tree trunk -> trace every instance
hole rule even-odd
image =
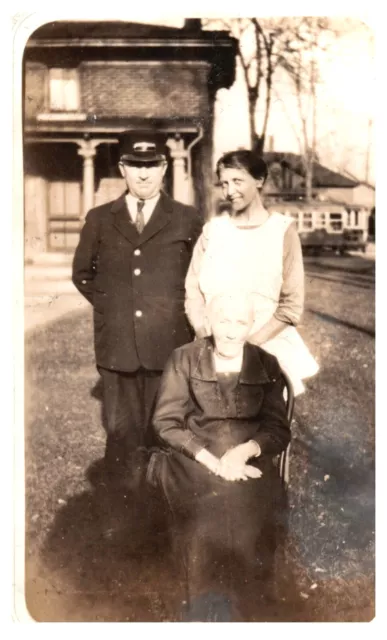
[[[252,150],[255,145],[257,136],[255,128],[255,111],[256,103],[255,96],[252,96],[251,88],[249,91],[249,116],[250,138],[250,144]]]
[[[312,191],[313,173],[312,163],[308,162],[306,174],[306,201],[311,203],[312,199]]]
[[[254,88],[251,88],[249,92],[249,114],[250,136],[250,144],[251,150],[260,155],[262,154],[264,146],[265,139],[265,135],[258,135],[256,131],[255,122],[255,117],[257,102],[257,98],[253,92]]]
[[[311,137],[312,141],[312,145],[308,155],[308,170],[307,193],[307,197],[308,201],[311,201],[313,197],[313,192],[314,162],[316,157],[317,139],[317,72],[315,59],[311,60],[311,78],[310,85],[311,89],[312,111],[312,133]]]
[[[305,197],[307,202],[311,202],[313,197],[313,161],[314,163],[313,153],[311,149],[306,150],[305,158],[306,162],[305,163],[306,176],[305,177]]]
[[[366,154],[365,163],[365,182],[369,183],[370,177],[370,158],[371,154],[372,138],[372,130],[373,122],[371,118],[368,121],[368,138]]]
[[[264,135],[258,136],[260,135],[256,134],[255,133],[254,138],[252,141],[252,149],[256,154],[261,156],[263,153],[265,141],[265,137]]]

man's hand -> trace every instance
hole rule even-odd
[[[234,466],[240,467],[244,466],[247,461],[248,460],[253,457],[258,457],[261,453],[259,445],[253,441],[248,441],[248,442],[238,445],[227,451],[222,457],[220,461]]]

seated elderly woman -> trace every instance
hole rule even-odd
[[[290,439],[290,430],[287,418],[280,367],[274,356],[246,341],[253,323],[253,308],[249,299],[220,296],[210,302],[208,312],[213,337],[199,339],[174,351],[164,372],[152,423],[163,447],[151,458],[148,478],[162,490],[171,511],[175,546],[186,570],[188,611],[186,620],[232,620],[241,612],[248,593],[258,600],[260,596],[252,587],[252,580],[257,586],[267,549],[264,532],[270,531],[281,490],[281,484],[272,458],[285,449]]]

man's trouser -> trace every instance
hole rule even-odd
[[[141,465],[146,461],[148,452],[154,444],[154,437],[151,425],[151,421],[162,372],[140,369],[133,373],[114,371],[98,367],[99,372],[102,377],[103,389],[103,407],[105,428],[107,433],[107,440],[105,454],[105,464],[110,471],[118,471],[124,467],[129,470],[132,465],[136,466],[139,460]]]

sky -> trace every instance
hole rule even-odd
[[[322,55],[320,62],[322,80],[318,105],[318,124],[319,156],[322,162],[334,170],[346,170],[359,179],[375,182],[375,150],[373,121],[375,117],[376,87],[375,57],[373,40],[374,32],[364,21],[351,15],[354,7],[350,5],[349,18],[342,18],[346,32],[332,43],[327,54]],[[243,74],[238,69],[236,81],[231,89],[218,91],[215,112],[214,163],[221,154],[232,148],[249,145],[249,129],[247,115],[247,100]],[[276,80],[268,130],[268,142],[275,151],[292,151],[299,154],[300,147],[297,135],[299,128],[299,118],[295,101],[286,74],[278,73]],[[183,25],[184,20],[180,18],[162,19],[163,24],[179,27]],[[160,24],[160,20],[143,19],[141,21]]]
[[[373,147],[373,129],[370,125],[374,118],[375,90],[376,86],[373,49],[370,43],[370,34],[361,26],[353,29],[343,37],[337,39],[330,49],[330,53],[321,57],[321,83],[319,90],[317,125],[318,129],[318,151],[321,161],[332,169],[349,171],[363,181],[366,177],[366,156],[369,148],[369,165],[368,178],[373,183],[375,175]],[[230,90],[222,90],[218,93],[216,108],[215,155],[220,154],[232,147],[248,145],[249,133],[247,118],[247,101],[243,75],[239,71],[236,81]],[[272,106],[268,129],[267,142],[276,151],[284,151],[301,152],[297,134],[300,130],[300,120],[292,86],[284,72],[278,72],[275,77]]]
[[[340,170],[346,169],[360,179],[365,179],[367,149],[369,149],[369,178],[372,183],[375,176],[373,149],[369,145],[373,142],[369,121],[373,119],[375,99],[375,73],[372,48],[369,35],[358,20],[359,27],[351,29],[346,36],[338,39],[332,49],[330,58],[322,64],[323,84],[320,91],[321,96],[318,106],[318,123],[319,153],[321,161],[332,169]],[[249,146],[249,136],[246,91],[242,75],[238,72],[236,81],[231,89],[218,91],[215,118],[216,128],[214,138],[214,163],[223,152],[239,146]],[[294,99],[284,74],[279,74],[275,83],[272,109],[269,122],[268,138],[274,150],[300,152],[296,133],[299,128],[299,119]],[[90,20],[119,19],[182,27],[184,23],[184,17],[178,17],[178,10],[171,15],[171,9],[160,18],[152,11],[152,18],[149,18],[149,8],[135,10],[127,5],[118,12],[113,2],[112,9],[94,7],[92,11],[83,4],[69,12],[65,6],[59,9],[51,6],[42,13],[36,12],[36,26],[52,20],[86,19]],[[205,2],[210,16],[228,15],[234,14],[238,7],[234,5],[229,9],[227,3],[218,4],[218,10],[211,13],[214,1]],[[191,16],[205,15],[199,2],[197,10],[191,12]],[[275,1],[269,8],[274,11]],[[309,6],[307,16],[312,13]],[[185,6],[188,16],[190,9]],[[245,0],[241,6],[247,6]],[[16,21],[20,14],[15,14]]]

